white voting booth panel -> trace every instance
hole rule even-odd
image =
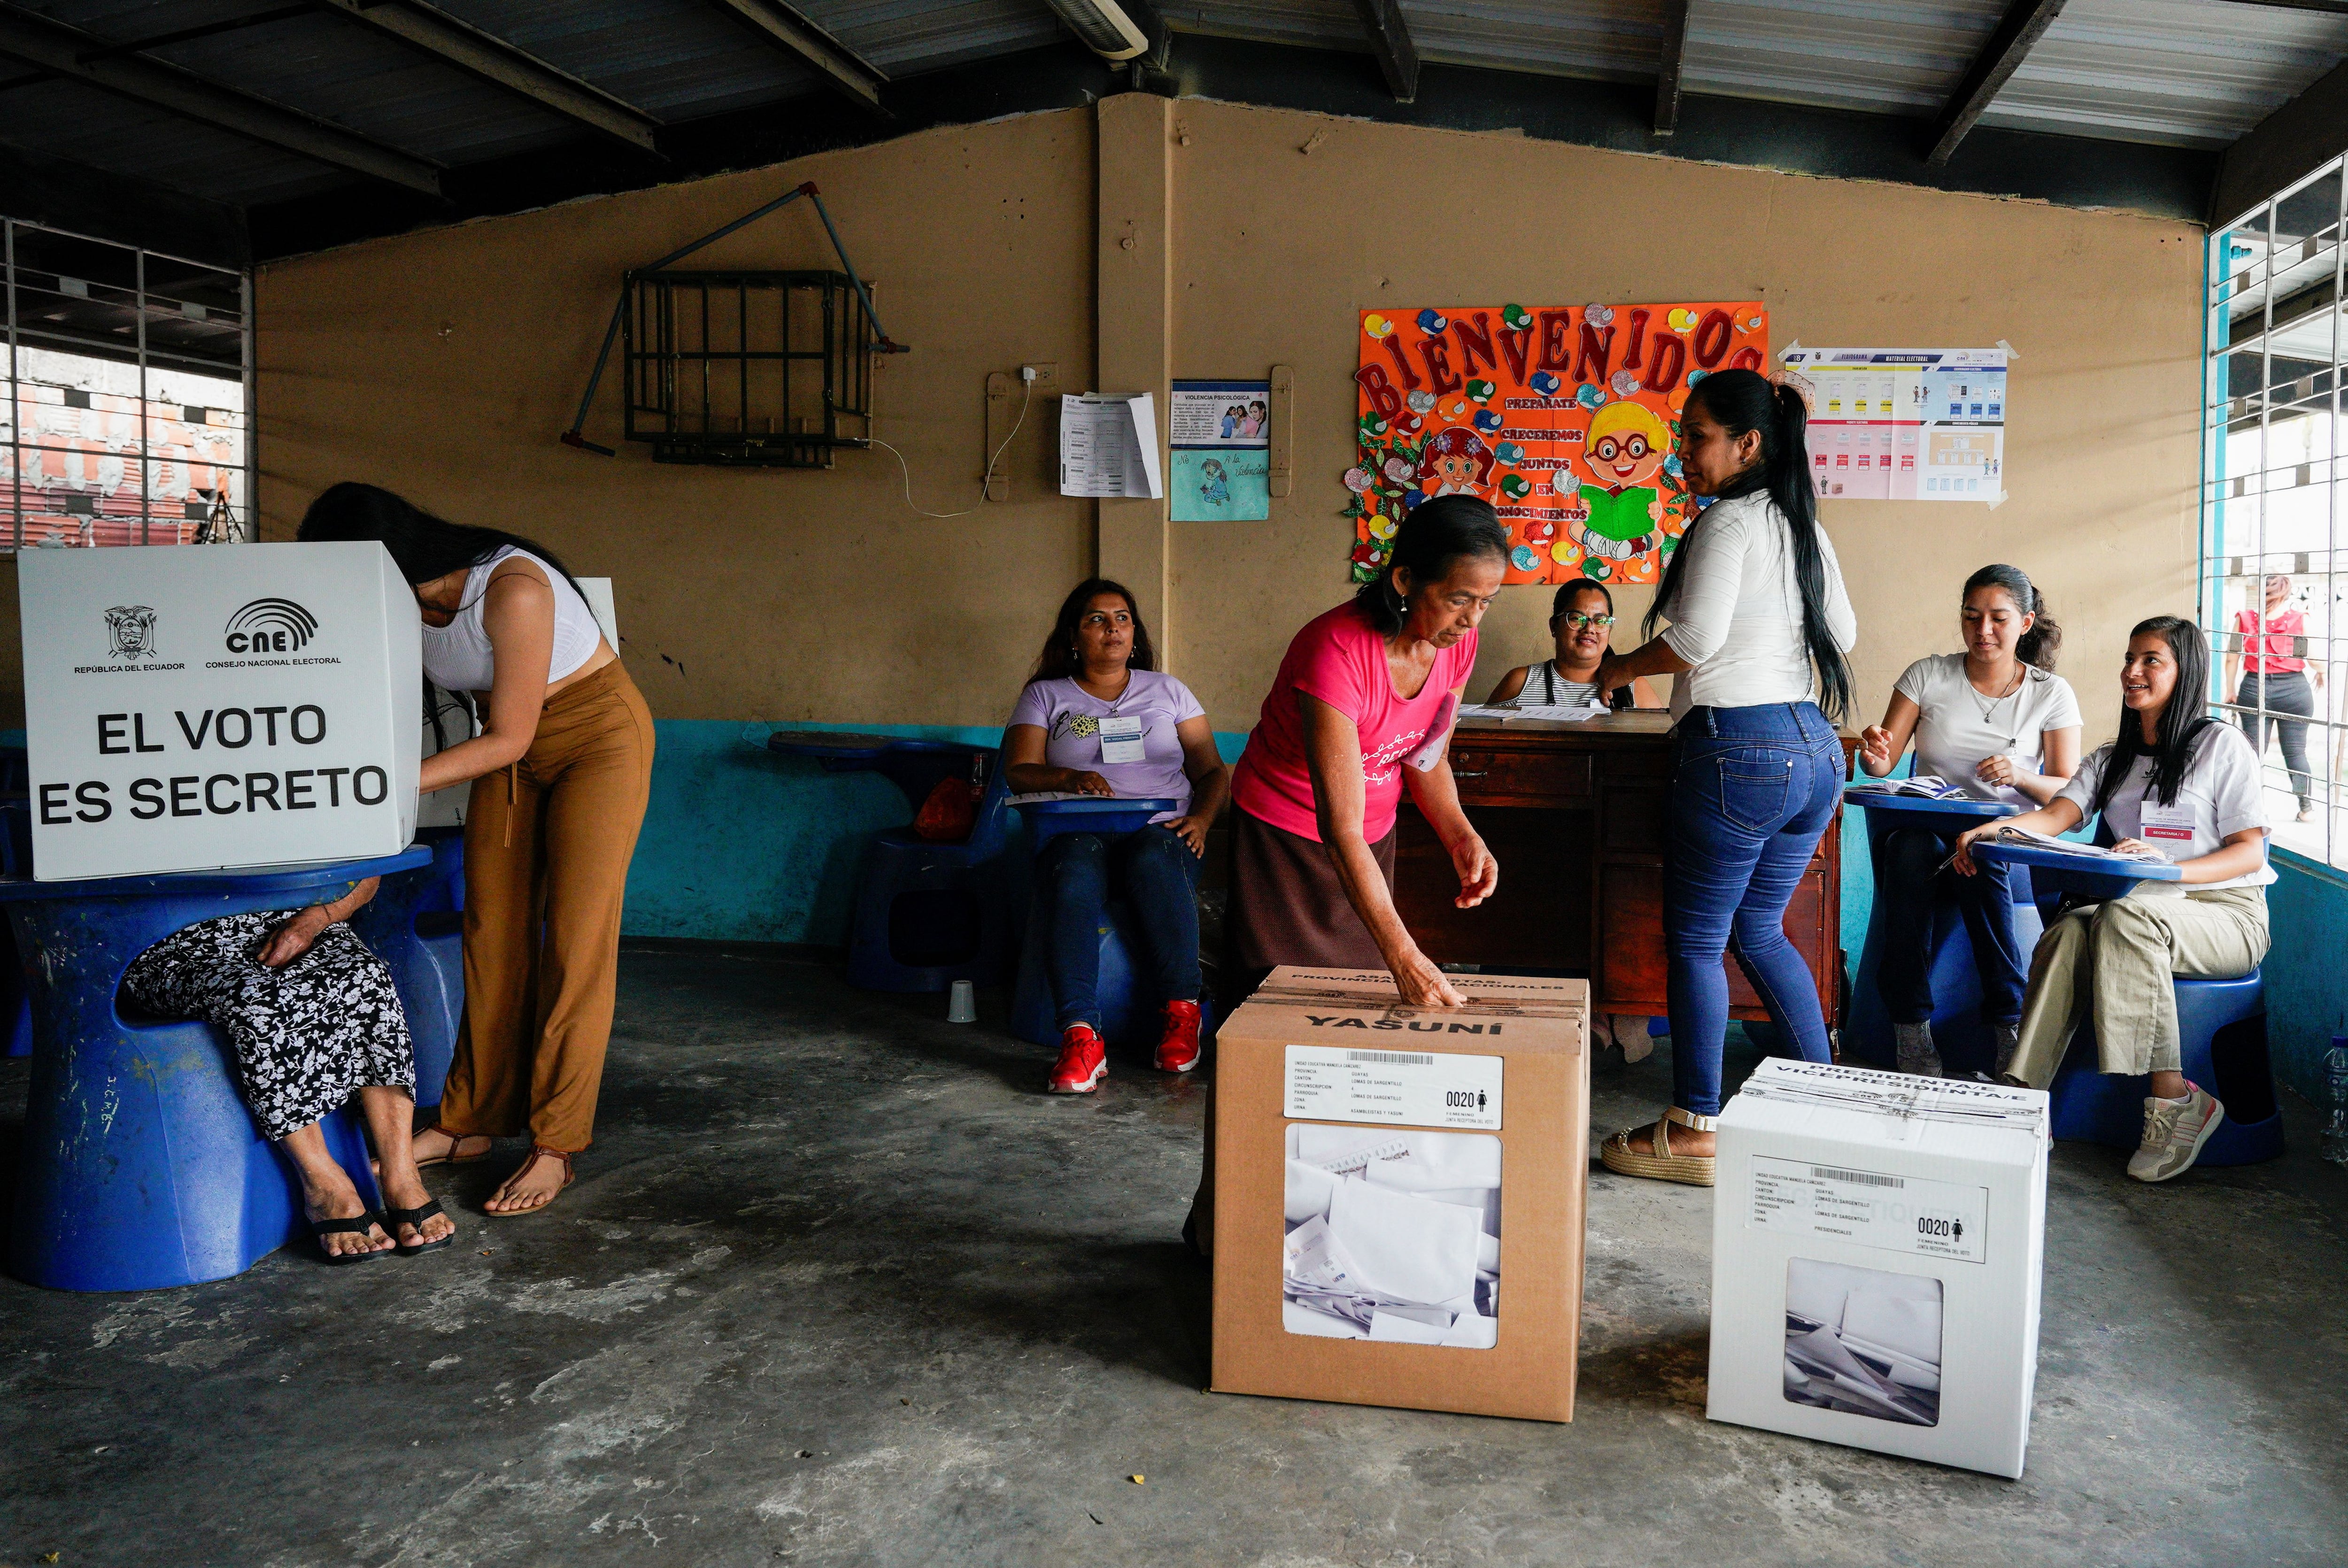
[[[1725,1108],[1718,1128],[1708,1412],[1709,1418],[2014,1478],[2024,1470],[2036,1364],[2049,1133],[2048,1096],[2041,1091],[1771,1058]]]
[[[377,543],[21,551],[18,559],[36,876],[52,881],[396,854],[414,837],[420,741],[420,622],[412,592]]]

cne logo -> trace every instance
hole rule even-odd
[[[252,600],[234,612],[226,624],[225,646],[231,653],[300,651],[318,630],[318,620],[304,605],[277,596]]]
[[[109,658],[135,661],[156,657],[155,636],[157,611],[149,606],[114,606],[104,612],[109,634]]]

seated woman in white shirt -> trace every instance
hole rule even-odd
[[[1188,1072],[1200,1056],[1201,970],[1195,886],[1209,829],[1230,793],[1230,779],[1201,704],[1182,682],[1154,669],[1153,650],[1129,589],[1095,578],[1069,594],[1004,733],[1006,782],[1014,792],[1173,798],[1177,808],[1138,830],[1122,834],[1071,833],[1053,836],[1037,857],[1036,912],[1063,1047],[1045,1085],[1052,1093],[1092,1093],[1107,1072],[1097,993],[1099,931],[1113,886],[1129,900],[1163,1013],[1163,1032],[1154,1060],[1160,1071]]]
[[[2028,807],[2046,804],[2076,771],[2082,719],[2072,687],[2053,672],[2062,634],[2041,596],[2020,568],[1997,563],[1977,570],[1965,583],[1960,623],[1966,651],[1917,660],[1900,677],[1881,723],[1863,731],[1857,763],[1871,777],[1889,774],[1913,738],[1916,774],[1939,776],[1973,798]],[[2027,959],[2019,948],[2008,866],[1985,865],[1971,878],[1942,871],[1956,833],[1905,826],[1879,837],[1871,846],[1877,898],[1886,916],[1879,985],[1893,1024],[1899,1071],[1938,1077],[1942,1066],[1931,1032],[1931,948],[1936,901],[1954,898],[1967,927],[1982,991],[1983,1018],[1995,1036],[2000,1070],[2012,1054],[2021,1015]]]
[[[2048,929],[2034,953],[2016,1052],[2002,1072],[2007,1082],[2044,1089],[2054,1079],[2083,1008],[2091,1007],[2101,1071],[2150,1078],[2143,1140],[2127,1168],[2139,1181],[2164,1182],[2189,1167],[2224,1116],[2216,1097],[2184,1078],[2172,977],[2240,978],[2258,966],[2271,946],[2264,886],[2274,880],[2264,845],[2270,831],[2255,754],[2240,731],[2201,712],[2210,671],[2207,640],[2191,620],[2163,615],[2134,628],[2121,675],[2122,710],[2119,740],[2093,753],[2047,806],[1967,831],[1960,839],[1957,869],[1971,876],[1981,868],[1964,851],[1980,837],[2009,825],[2057,835],[2102,812],[2100,838],[2123,850],[2154,849],[2179,865],[2184,894],[2163,896],[2155,883],[2128,897],[2071,910]]]
[[[1550,661],[1516,668],[1502,678],[1487,699],[1488,705],[1556,706],[1612,706],[1612,700],[1601,700],[1595,682],[1599,663],[1609,652],[1614,616],[1611,594],[1605,585],[1589,579],[1577,579],[1556,590],[1549,627],[1555,641],[1555,655]],[[1628,691],[1632,707],[1662,706],[1643,678],[1616,691]]]

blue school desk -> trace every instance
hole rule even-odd
[[[1928,971],[1933,999],[1932,1032],[1946,1071],[1958,1077],[1994,1068],[1995,1049],[1991,1030],[1981,1016],[1981,987],[1968,928],[1953,900],[1937,898]],[[2019,814],[2019,806],[1973,799],[1940,800],[1854,789],[1845,791],[1844,803],[1865,810],[1870,856],[1882,837],[1903,827],[1920,827],[1949,836],[1997,818]],[[1854,986],[1847,1040],[1850,1053],[1870,1065],[1890,1071],[1896,1063],[1895,1036],[1878,983],[1888,921],[1882,888],[1877,887]],[[2011,881],[2018,938],[2026,953],[2042,929],[2029,874],[2022,872]]]
[[[2221,979],[2175,978],[2183,1072],[2217,1096],[2227,1117],[2204,1147],[2196,1164],[2220,1167],[2278,1158],[2283,1152],[2281,1120],[2271,1073],[2260,971],[2255,968],[2245,977]],[[2100,1072],[2091,1019],[2081,1024],[2051,1087],[2053,1137],[2133,1150],[2139,1141],[2147,1079]],[[2029,866],[2040,887],[2098,901],[2125,897],[2140,882],[2180,882],[2180,867],[2167,861],[2118,860],[2019,845],[1977,843],[1972,852],[1979,857]]]
[[[385,877],[367,926],[390,933],[391,952],[371,941],[398,978],[405,967],[396,933],[413,930],[411,907],[427,878],[433,851],[420,845],[389,856],[312,865],[56,882],[0,878],[0,900],[25,962],[33,1023],[33,1061],[23,1151],[8,1247],[8,1272],[36,1286],[86,1291],[151,1289],[232,1276],[307,1231],[293,1165],[261,1133],[239,1096],[223,1042],[209,1024],[128,1019],[118,1009],[118,984],[133,958],[160,938],[204,918],[330,901],[369,876]],[[327,1145],[372,1207],[380,1204],[357,1115],[348,1108],[324,1120]]]

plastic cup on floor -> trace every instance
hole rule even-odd
[[[973,983],[967,979],[956,979],[952,984],[947,1021],[958,1023],[971,1023],[976,1021]]]

